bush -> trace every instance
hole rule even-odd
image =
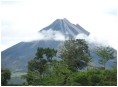
[[[113,69],[115,70],[93,70],[80,72],[72,73],[72,74],[68,79],[67,85],[73,85],[74,87],[74,85],[89,86],[116,86],[117,84],[117,70]]]
[[[2,86],[6,86],[8,83],[8,79],[9,81],[11,77],[11,73],[9,69],[3,69],[2,67],[1,72],[1,84]]]

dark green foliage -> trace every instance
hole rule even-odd
[[[36,56],[33,60],[29,61],[28,66],[28,71],[26,76],[23,77],[27,79],[28,86],[29,85],[41,85],[41,83],[44,77],[47,76],[46,74],[51,71],[47,69],[50,67],[50,63],[48,62],[51,62],[53,57],[57,55],[56,54],[57,51],[53,49],[47,48],[38,48],[36,54]]]
[[[43,85],[47,85],[53,86],[56,85],[54,86],[59,85],[62,86],[60,85],[65,85],[67,81],[67,79],[71,73],[71,72],[68,68],[67,64],[65,63],[63,62],[65,61],[52,61],[51,66],[51,71],[49,75],[43,79],[42,84]]]
[[[47,48],[43,49],[45,50],[45,54],[47,58],[48,61],[52,61],[53,56],[56,56],[57,51],[53,49]]]
[[[89,70],[88,71],[84,70],[84,68],[90,66],[89,64],[92,63],[89,53],[88,45],[87,44],[85,40],[81,39],[79,40],[70,40],[66,41],[63,47],[60,52],[60,57],[63,59],[59,60],[53,60],[53,57],[56,56],[57,51],[53,49],[49,48],[38,48],[37,51],[36,56],[33,60],[29,61],[28,66],[28,70],[27,75],[24,76],[24,79],[25,77],[27,81],[26,85],[35,85],[52,86],[116,86],[117,84],[117,72],[116,68],[114,69],[109,70],[105,70],[101,68],[97,69]],[[106,51],[104,54],[106,55]],[[81,69],[83,70],[80,70]]]
[[[86,86],[116,86],[117,84],[117,70],[115,69],[113,70],[93,70],[80,72],[76,72],[71,75],[68,79],[68,80],[67,84],[70,85],[77,86],[75,85]]]
[[[37,51],[36,56],[33,60],[29,61],[28,66],[28,70],[31,71],[39,71],[41,75],[44,71],[45,71],[47,62],[53,61],[52,60],[52,56],[53,58],[56,54],[56,50],[48,48],[38,48]],[[43,57],[46,56],[46,58]]]
[[[28,70],[27,75],[23,76],[27,79],[27,84],[30,85],[40,85],[41,83],[41,78],[42,80],[40,73],[41,72],[35,71],[29,71]]]
[[[73,71],[77,71],[78,69],[82,69],[87,66],[91,59],[89,53],[88,45],[87,44],[85,40],[81,39],[76,39],[78,40],[69,40],[65,41],[64,45],[61,50],[60,53],[62,59],[66,62],[69,67],[69,69]]]
[[[3,69],[2,67],[1,72],[1,84],[2,86],[6,86],[8,84],[8,80],[10,80],[11,76],[11,72],[7,69]]]
[[[43,79],[42,85],[51,86],[116,86],[117,84],[117,71],[116,69],[110,70],[93,70],[78,72],[70,72],[70,71],[67,73],[68,72],[64,73],[60,73],[62,72],[57,69],[58,70],[57,74],[56,72],[47,77]]]
[[[38,48],[37,50],[35,59],[42,59],[45,52],[43,48]]]
[[[33,84],[35,82],[36,84],[36,81],[40,81],[43,77],[43,73],[44,73],[47,67],[46,64],[47,64],[47,60],[42,57],[45,55],[45,50],[42,48],[38,48],[36,54],[36,56],[33,60],[29,61],[28,66],[28,73],[26,77],[28,84]],[[38,76],[38,77],[37,78],[37,76]]]
[[[108,60],[113,59],[116,57],[115,52],[115,50],[114,49],[110,47],[101,46],[97,48],[95,52],[99,57],[100,55],[100,58],[99,63],[103,65],[104,69],[105,69],[106,64]]]
[[[30,61],[28,65],[28,70],[31,71],[39,71],[41,75],[43,72],[44,70],[45,72],[46,66],[47,61],[44,59],[39,60],[35,59],[34,59]]]

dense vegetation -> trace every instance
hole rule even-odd
[[[99,57],[100,55],[100,58],[99,63],[103,65],[103,67],[104,69],[108,60],[113,59],[117,56],[114,55],[116,55],[114,50],[112,49],[114,48],[100,46],[100,47],[97,48],[95,52]]]
[[[104,68],[94,69],[96,68],[86,69],[91,63],[92,61],[92,59],[89,52],[89,48],[85,40],[81,39],[77,40],[66,40],[64,44],[59,51],[59,55],[57,56],[61,59],[60,60],[56,60],[52,58],[55,56],[56,56],[57,50],[49,48],[38,48],[37,51],[35,58],[28,63],[28,70],[27,75],[22,76],[28,81],[24,84],[27,85],[33,85],[58,86],[78,86],[100,86],[109,85],[113,86],[117,85],[117,72],[116,68],[110,70],[106,70],[105,67],[106,62],[110,59],[114,58],[114,50],[109,47],[101,47],[97,49],[96,49],[95,53],[99,55],[97,56],[100,56],[100,64],[102,64]]]
[[[93,62],[88,45],[86,41],[82,39],[72,40],[72,39],[64,42],[64,43],[60,48],[59,50],[54,49],[50,48],[38,48],[35,56],[32,60],[28,62],[28,70],[27,74],[22,76],[22,78],[26,80],[26,82],[22,84],[25,85],[32,85],[37,86],[35,85],[54,86],[116,86],[117,84],[117,69],[118,68],[114,67],[111,69],[106,69],[106,63],[111,59],[117,58],[116,57],[116,55],[114,49],[110,47],[102,46],[98,47],[94,50],[94,54],[95,53],[100,57],[99,62],[101,65],[101,67],[97,68],[96,68],[92,65],[91,65]],[[2,68],[2,85],[7,85],[7,82],[10,78],[10,71],[8,70],[3,70]],[[55,57],[59,59],[57,59],[53,58]]]
[[[8,83],[8,81],[11,77],[11,73],[9,69],[3,69],[2,67],[1,72],[1,84],[2,86],[6,86]]]

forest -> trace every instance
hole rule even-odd
[[[21,85],[28,86],[30,85],[35,86],[116,86],[117,84],[117,63],[115,60],[112,68],[108,69],[107,70],[106,65],[109,60],[113,60],[118,57],[115,55],[117,55],[116,51],[112,47],[106,46],[98,46],[94,49],[94,53],[99,56],[99,61],[98,61],[100,65],[99,67],[95,67],[93,63],[93,59],[90,53],[90,50],[87,42],[83,39],[75,39],[77,40],[69,39],[71,40],[66,40],[59,48],[61,49],[47,48],[37,48],[37,51],[34,58],[28,62],[28,67],[27,65],[28,70],[26,75],[22,75],[22,77],[21,78],[27,80]],[[9,85],[8,82],[9,78],[10,80],[10,74],[11,76],[10,70],[6,69],[7,70],[3,69],[1,71],[1,81],[2,85]]]

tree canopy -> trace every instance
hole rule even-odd
[[[60,53],[61,57],[68,65],[70,70],[75,71],[79,70],[77,69],[82,69],[87,66],[91,59],[89,53],[88,45],[87,44],[85,40],[81,39],[76,39],[78,40],[69,40],[65,41],[64,45],[61,50]]]
[[[6,86],[8,83],[8,79],[9,81],[11,77],[11,73],[9,69],[3,69],[2,67],[1,72],[1,82],[2,86]]]
[[[38,48],[35,56],[28,64],[28,70],[27,75],[25,75],[26,80],[28,85],[35,85],[52,86],[86,86],[96,86],[115,85],[113,86],[117,85],[117,72],[116,68],[114,69],[108,70],[104,70],[100,68],[98,69],[93,68],[89,70],[83,69],[89,66],[93,62],[90,53],[88,45],[86,41],[82,39],[79,39],[75,40],[71,39],[66,41],[65,41],[63,45],[59,51],[59,57],[61,57],[61,59],[59,60],[53,60],[54,56],[58,57],[57,54],[57,50],[50,48]],[[114,58],[115,55],[113,49],[108,47],[100,47],[96,50],[96,54],[101,57],[100,58],[101,64],[106,64],[106,62],[110,59]]]
[[[99,61],[99,63],[103,65],[104,69],[105,68],[107,61],[111,59],[114,59],[116,55],[115,54],[114,55],[115,51],[113,48],[106,46],[108,47],[104,46],[100,46],[99,48],[98,46],[95,52],[100,58]]]
[[[47,70],[49,66],[49,62],[51,62],[53,57],[57,55],[56,54],[57,51],[53,49],[49,48],[38,48],[36,53],[36,57],[35,55],[34,59],[32,59],[32,60],[28,62],[28,72],[27,76],[25,76],[27,80],[28,84],[32,84],[37,85],[35,84],[40,84],[41,80],[45,77],[44,76],[47,72]]]

